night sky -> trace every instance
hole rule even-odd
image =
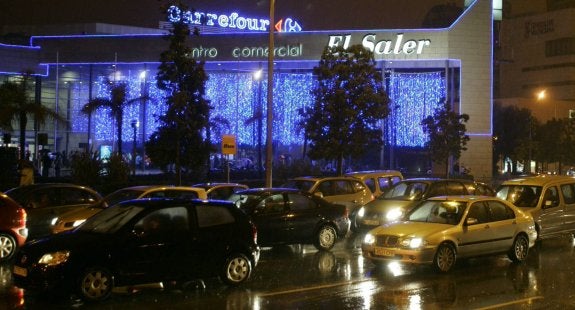
[[[275,18],[290,17],[299,21],[305,30],[324,30],[420,28],[430,9],[436,5],[452,5],[463,6],[463,0],[354,0],[276,0]],[[159,6],[167,1],[151,0],[0,0],[0,25],[35,25],[81,23],[105,23],[157,28],[160,20],[165,20]],[[267,18],[269,11],[269,0],[239,0],[231,1],[195,0],[186,2],[191,8],[221,14],[228,14],[235,11],[242,15],[250,17]]]

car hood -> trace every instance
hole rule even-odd
[[[58,217],[58,220],[62,222],[73,222],[73,221],[86,219],[99,212],[103,210],[103,208],[99,207],[87,207],[89,208],[84,208],[76,209],[66,212],[62,214]]]
[[[97,246],[101,247],[111,243],[114,239],[114,237],[108,234],[104,234],[76,231],[69,231],[61,233],[47,236],[47,237],[31,240],[24,245],[23,250],[24,251],[41,255],[48,252],[53,252],[63,250],[78,250],[86,248],[93,248]]]
[[[414,236],[423,237],[433,235],[433,234],[442,232],[448,229],[456,227],[455,225],[435,223],[421,222],[415,222],[405,221],[403,222],[397,222],[384,225],[376,228],[370,231],[370,234],[375,235],[392,235],[401,237],[408,236]]]
[[[405,210],[417,203],[419,201],[403,200],[386,200],[376,199],[371,201],[364,206],[365,210],[369,212],[386,212],[392,209],[396,208],[400,208]]]

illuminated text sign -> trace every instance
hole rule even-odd
[[[414,54],[418,55],[423,53],[423,50],[431,44],[431,40],[427,39],[413,40],[404,40],[404,34],[397,34],[395,40],[391,40],[387,39],[379,40],[375,34],[366,34],[362,40],[362,45],[367,49],[371,51],[376,55],[403,54],[407,55]],[[351,40],[351,35],[333,35],[329,37],[328,46],[333,47],[342,46],[345,50],[349,47]]]
[[[176,6],[172,6],[167,9],[168,21],[173,23],[177,22],[181,22],[192,25],[202,25],[250,31],[269,31],[270,21],[267,19],[255,18],[242,16],[234,12],[228,15],[186,10],[185,11]],[[274,29],[279,32],[300,32],[302,29],[298,22],[290,18],[281,19],[274,25]]]

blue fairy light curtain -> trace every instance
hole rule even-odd
[[[236,134],[238,144],[254,146],[258,144],[258,130],[261,125],[263,143],[265,143],[267,92],[267,78],[265,73],[258,81],[251,72],[209,72],[209,78],[206,84],[206,99],[210,100],[213,108],[210,115],[212,122],[212,143],[220,143],[222,134]],[[422,119],[434,113],[435,109],[439,107],[446,93],[445,79],[442,72],[408,73],[393,72],[389,77],[389,92],[391,112],[386,121],[386,143],[398,146],[423,146],[427,139],[420,124]],[[301,145],[303,141],[303,130],[297,125],[300,119],[299,108],[307,107],[313,103],[311,91],[315,82],[312,73],[276,73],[274,80],[273,141],[283,145]],[[140,128],[139,137],[145,127],[146,141],[157,128],[157,116],[165,114],[164,92],[158,89],[153,78],[143,81],[137,76],[122,77],[128,85],[128,98],[132,99],[148,94],[150,99],[144,104],[134,104],[124,109],[122,141],[132,141],[131,121],[138,120]],[[111,142],[116,140],[116,126],[107,109],[102,108],[92,115],[92,121],[94,140],[100,142]],[[72,131],[86,132],[87,116],[80,112],[81,106],[87,102],[87,98],[80,98],[74,110]],[[104,76],[94,82],[94,97],[110,98],[110,86]],[[82,90],[78,89],[78,94],[87,94],[87,89]]]
[[[421,125],[421,121],[428,116],[432,115],[438,107],[442,106],[443,99],[446,95],[445,79],[442,72],[408,73],[403,73],[393,72],[390,77],[389,89],[390,105],[391,111],[387,121],[388,143],[395,146],[420,147],[424,145],[428,138],[424,133]]]

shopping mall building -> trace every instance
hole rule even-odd
[[[471,1],[449,27],[429,29],[391,29],[308,31],[295,18],[281,20],[274,39],[273,134],[275,156],[285,153],[301,154],[303,136],[297,125],[299,118],[298,109],[311,104],[313,99],[310,93],[314,83],[312,68],[317,65],[326,46],[348,46],[360,44],[374,52],[377,65],[384,76],[385,86],[391,101],[392,112],[382,123],[384,146],[378,167],[399,169],[400,159],[393,156],[395,149],[423,147],[426,139],[419,122],[447,100],[457,112],[468,114],[467,133],[471,139],[459,162],[478,179],[489,180],[492,174],[492,0]],[[143,143],[156,129],[156,117],[165,111],[163,95],[156,85],[155,78],[160,53],[168,48],[164,30],[152,29],[129,34],[131,28],[97,23],[93,27],[109,27],[101,32],[122,34],[76,35],[48,35],[31,37],[29,46],[0,45],[0,80],[5,80],[28,70],[34,71],[36,84],[35,101],[52,108],[71,121],[69,127],[51,122],[36,130],[30,123],[26,139],[30,153],[36,153],[38,134],[44,133],[48,135],[47,148],[53,151],[70,152],[88,147],[106,152],[115,144],[115,126],[104,110],[89,117],[81,112],[81,107],[92,98],[109,96],[108,81],[123,81],[129,84],[129,98],[135,98],[146,94],[152,98],[147,103],[130,106],[125,110],[123,141],[127,144],[124,150],[130,150],[134,141],[140,150]],[[257,145],[257,127],[266,125],[247,121],[253,118],[259,107],[266,107],[268,32],[263,30],[270,21],[231,14],[210,14],[208,20],[215,27],[230,28],[235,31],[204,31],[189,39],[193,58],[204,61],[209,76],[206,95],[214,109],[210,115],[229,122],[214,137],[215,144],[223,133],[236,136],[240,157],[243,149]],[[409,167],[412,171],[426,171],[429,166]],[[259,78],[253,73],[263,69],[263,77]],[[13,143],[19,140],[13,132]]]

